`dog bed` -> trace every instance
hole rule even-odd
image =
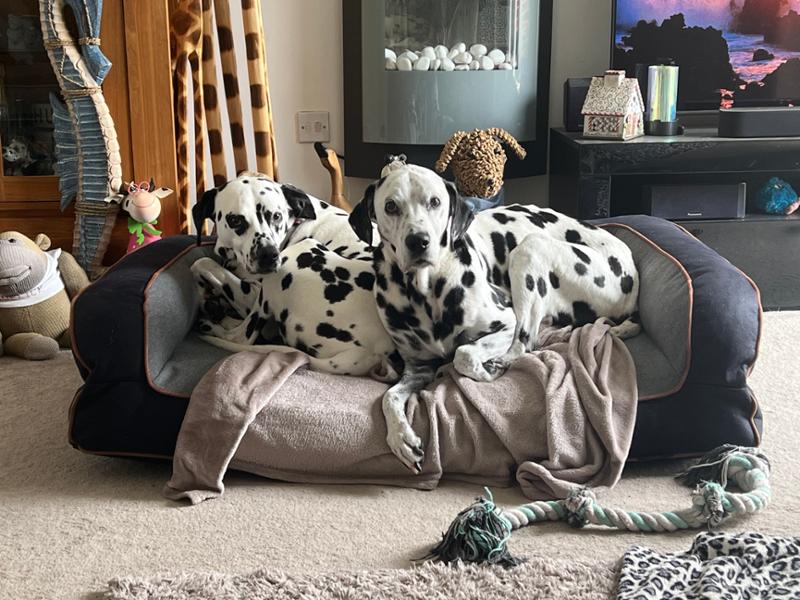
[[[625,341],[636,366],[639,400],[630,458],[641,459],[700,454],[726,443],[748,446],[759,446],[762,427],[761,411],[745,380],[756,359],[761,325],[761,309],[758,289],[748,277],[680,227],[660,219],[638,215],[595,221],[631,246],[640,274],[640,312],[644,333]],[[211,239],[198,246],[193,237],[176,235],[129,254],[73,301],[72,329],[74,356],[84,382],[71,405],[69,438],[73,447],[96,454],[169,458],[172,454],[191,391],[206,372],[229,353],[201,341],[193,329],[199,303],[189,266],[200,257],[213,255]]]

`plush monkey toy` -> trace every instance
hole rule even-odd
[[[435,166],[436,170],[441,174],[451,165],[458,191],[465,196],[487,199],[496,196],[503,186],[504,170],[507,159],[506,153],[502,145],[504,143],[521,159],[525,158],[526,152],[512,135],[500,128],[492,128],[483,130],[477,129],[471,132],[457,131],[447,142]]]
[[[86,273],[71,255],[58,249],[47,252],[51,243],[47,235],[39,234],[34,241],[17,231],[0,233],[0,355],[4,351],[8,354],[31,360],[42,360],[52,358],[58,353],[59,347],[70,348],[69,324],[71,299],[89,283]]]

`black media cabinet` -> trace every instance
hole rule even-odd
[[[800,193],[800,137],[736,139],[716,137],[716,129],[687,129],[686,135],[674,137],[641,137],[627,142],[584,139],[580,134],[552,128],[550,140],[550,170],[549,199],[551,208],[582,219],[608,217],[645,212],[643,189],[648,185],[670,184],[703,185],[746,182],[748,213],[743,219],[691,220],[677,222],[753,278],[761,289],[764,308],[770,310],[800,309],[800,211],[792,216],[758,214],[752,207],[756,193],[770,177],[777,176],[787,181]]]

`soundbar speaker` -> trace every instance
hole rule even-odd
[[[742,182],[737,184],[689,185],[661,185],[645,186],[643,191],[646,214],[670,220],[717,219],[737,219],[744,218],[746,209],[746,184]]]
[[[789,137],[800,136],[800,107],[749,107],[719,109],[718,137],[741,138],[774,137]]]

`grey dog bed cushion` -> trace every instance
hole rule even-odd
[[[722,443],[758,445],[761,428],[761,414],[745,379],[756,357],[760,326],[760,306],[757,288],[749,279],[722,258],[676,225],[653,217],[635,216],[594,222],[621,238],[632,249],[640,275],[640,312],[644,333],[625,341],[636,364],[640,401],[631,457],[642,458],[700,453]],[[73,340],[75,359],[86,382],[77,393],[71,411],[70,441],[74,446],[94,453],[171,456],[185,408],[192,389],[209,368],[229,353],[199,340],[192,329],[199,305],[189,266],[200,257],[213,255],[210,240],[198,248],[193,238],[178,236],[159,241],[127,256],[73,302]]]

